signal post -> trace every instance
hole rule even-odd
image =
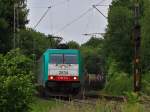
[[[134,92],[139,92],[141,88],[141,74],[140,59],[140,54],[141,38],[141,27],[139,23],[140,11],[139,0],[135,0],[134,9],[134,18],[135,16],[134,21],[134,38],[133,36],[134,44],[134,60],[133,62],[134,66],[133,70],[134,86]]]

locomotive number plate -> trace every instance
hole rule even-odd
[[[59,71],[59,75],[69,74],[68,73],[68,71]]]

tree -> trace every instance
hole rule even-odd
[[[87,72],[92,74],[96,74],[104,72],[104,64],[103,49],[102,51],[103,46],[103,42],[104,42],[102,38],[91,37],[86,43],[82,44],[80,48],[82,56],[83,56],[84,67],[87,71]]]
[[[88,73],[93,74],[97,74],[103,72],[103,68],[104,70],[103,65],[104,67],[103,59],[101,55],[100,53],[99,55],[99,49],[97,48],[93,49],[92,47],[82,47],[80,48],[83,59],[84,67]]]
[[[141,59],[142,64],[142,68],[143,72],[147,72],[150,71],[150,34],[149,36],[150,28],[150,24],[149,26],[150,22],[149,18],[150,16],[150,1],[144,0],[144,16],[142,18],[141,27],[142,25],[142,29],[141,33],[142,31],[141,42],[142,40],[141,45],[141,57],[142,61]]]
[[[116,60],[117,63],[118,61],[118,68],[123,71],[129,73],[131,73],[132,69],[133,50],[132,42],[132,38],[133,20],[133,14],[130,8],[129,9],[127,4],[127,6],[125,6],[121,3],[124,1],[119,0],[118,2],[113,2],[111,7],[110,8],[108,16],[108,26],[107,28],[104,42],[105,56],[110,57],[111,57]],[[125,4],[126,2],[124,0]]]
[[[67,41],[67,45],[68,45],[70,49],[79,49],[80,47],[80,46],[77,42],[73,41],[69,41],[68,43]]]
[[[28,11],[26,7],[26,3],[24,2],[27,0],[1,0],[0,3],[0,43],[3,43],[1,44],[0,45],[0,51],[1,53],[5,53],[10,50],[13,46],[12,42],[13,38],[13,34],[14,20],[14,7],[15,5],[16,18],[15,22],[16,22],[15,26],[16,26],[16,31],[18,31],[17,29],[21,29],[26,27],[25,26],[28,22],[27,17]],[[18,18],[17,16],[18,14]]]
[[[56,39],[54,38],[58,38],[60,37],[56,37],[51,35],[46,35],[42,33],[34,31],[33,29],[23,29],[25,30],[21,30],[18,35],[17,40],[17,47],[18,47],[22,50],[24,54],[30,57],[32,57],[32,56],[34,53],[36,57],[34,58],[38,59],[40,58],[43,52],[47,49],[52,48],[56,48],[56,47],[60,42],[62,40]]]
[[[0,94],[0,112],[11,112],[9,111],[16,112],[29,112],[31,105],[33,99],[34,87],[32,83],[33,79],[33,75],[31,71],[31,69],[32,61],[21,53],[19,49],[17,49],[9,52],[5,55],[0,55]]]
[[[103,43],[103,39],[102,38],[92,37],[85,43],[81,45],[84,46],[89,46],[97,48],[100,47],[98,48],[102,47]]]
[[[9,26],[5,19],[1,18],[0,19],[0,52],[4,52],[9,50],[10,49],[10,45],[9,44],[11,43],[8,43],[9,39],[10,38],[5,38],[3,37],[8,37],[9,36],[7,32],[8,30],[8,26]]]
[[[21,53],[20,49],[15,49],[17,50],[12,50],[5,55],[4,56],[0,55],[1,56],[0,61],[1,62],[0,65],[0,71],[1,71],[0,75],[3,76],[16,76],[18,74],[30,74],[30,72],[32,69],[32,60],[28,58],[24,55]]]
[[[133,66],[132,66],[134,55],[134,49],[133,51],[134,46],[133,44],[134,40],[133,36],[134,20],[134,12],[133,14],[134,4],[135,0],[114,0],[111,5],[109,10],[108,17],[108,24],[104,40],[103,54],[106,56],[105,60],[107,75],[107,81],[105,89],[106,92],[113,94],[124,94],[125,92],[129,92],[133,90],[132,85],[133,81],[131,75],[128,74],[132,74],[132,70]],[[150,59],[150,39],[149,35],[150,29],[149,23],[150,24],[149,18],[150,14],[150,1],[144,0],[140,0],[140,13],[139,22],[141,26],[141,49],[140,53],[141,59],[140,57],[140,62],[142,66],[142,87],[141,91],[145,94],[149,94],[150,92],[150,80],[149,76],[150,72],[150,65],[149,67]]]

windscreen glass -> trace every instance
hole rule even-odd
[[[77,64],[78,63],[77,59],[77,55],[71,54],[64,54],[64,64]]]
[[[50,57],[50,63],[53,64],[63,64],[63,54],[51,54]]]

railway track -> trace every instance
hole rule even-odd
[[[127,97],[123,96],[117,96],[103,95],[85,95],[85,99],[100,99],[98,100],[103,99],[110,101],[115,101],[122,102],[127,101]]]
[[[64,104],[73,103],[75,105],[79,105],[80,107],[80,104],[88,105],[92,105],[92,106],[96,105],[97,101],[110,101],[119,102],[117,103],[121,102],[125,102],[129,99],[127,97],[123,96],[112,96],[108,95],[92,94],[81,94],[77,96],[72,96],[71,94],[69,95],[59,94],[53,93],[55,94],[49,94],[47,98],[46,96],[44,99],[51,100],[53,100],[64,103]],[[145,99],[143,100],[139,100],[139,103],[149,105],[150,107],[150,99],[145,100]]]
[[[120,96],[122,97],[116,96],[109,96],[99,95],[95,95],[91,96],[93,95],[89,95],[81,96],[83,95],[75,96],[60,94],[54,94],[56,95],[50,94],[49,96],[45,98],[44,96],[44,99],[48,100],[52,100],[65,104],[71,104],[79,106],[83,105],[96,106],[97,102],[100,101],[104,101],[102,100],[107,101],[111,101],[122,102],[124,101],[124,97]]]
[[[59,99],[50,99],[52,100],[63,104],[64,105],[68,105],[66,106],[71,105],[79,107],[85,106],[85,105],[94,107],[95,105],[96,107],[97,99],[91,99],[93,100],[89,99],[88,100],[86,99],[73,99],[69,100]]]
[[[126,107],[126,104],[128,104],[128,100],[127,97],[123,96],[117,96],[105,95],[97,93],[93,94],[93,93],[88,94],[86,91],[85,94],[80,93],[79,95],[75,96],[63,94],[53,93],[55,94],[49,94],[49,96],[45,98],[47,99],[45,100],[50,100],[55,102],[58,107],[60,104],[60,108],[65,109],[74,109],[78,110],[80,109],[84,111],[87,109],[95,110],[95,112],[97,108],[100,108],[105,111],[106,110],[114,110],[114,112],[121,112],[122,110],[122,106],[125,107]],[[149,112],[150,102],[149,102],[150,100],[145,100],[149,98],[145,97],[147,98],[142,98],[141,102],[140,100],[139,102],[140,106],[143,106],[141,107],[148,110],[148,112]],[[85,110],[84,109],[85,107]]]
[[[59,94],[53,93],[55,94],[47,94],[46,98],[45,96],[44,99],[51,100],[56,100],[60,102],[66,103],[66,102],[68,103],[73,102],[73,103],[78,105],[79,104],[92,105],[96,105],[96,103],[99,99],[100,102],[100,100],[111,101],[122,102],[127,101],[127,97],[123,96],[112,96],[108,95],[94,94],[80,94],[76,96],[70,95],[72,94],[68,95],[63,94]]]

